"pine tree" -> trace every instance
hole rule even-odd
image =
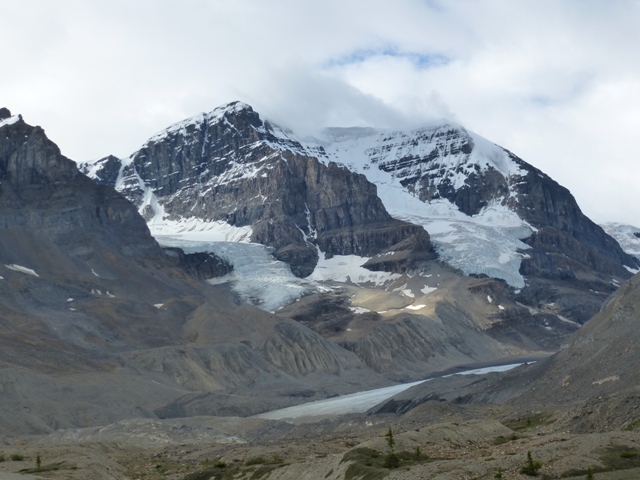
[[[389,433],[385,434],[387,444],[389,448],[389,452],[386,456],[383,466],[386,468],[393,469],[400,467],[400,460],[398,456],[394,452],[395,441],[391,427],[390,426],[388,432]]]
[[[520,469],[520,473],[530,476],[537,476],[541,466],[540,462],[536,460],[534,461],[531,454],[531,451],[528,451],[526,464]]]

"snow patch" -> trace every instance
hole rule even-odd
[[[208,280],[209,284],[231,283],[233,291],[245,302],[252,304],[265,311],[273,312],[303,296],[316,290],[314,283],[304,279],[299,279],[292,274],[287,264],[274,259],[268,248],[261,244],[237,242],[231,242],[200,240],[198,235],[194,235],[191,231],[181,235],[157,235],[156,239],[160,245],[168,247],[179,247],[186,253],[206,252],[215,254],[233,265],[233,271],[228,275]]]
[[[426,286],[420,290],[422,293],[426,295],[433,292],[437,290],[437,287],[432,287]]]
[[[410,310],[419,310],[426,307],[426,305],[422,304],[418,304],[420,305],[410,305],[403,308]]]
[[[237,227],[222,221],[204,221],[195,217],[186,219],[175,220],[165,220],[155,219],[148,225],[153,236],[157,238],[160,237],[179,236],[183,239],[188,241],[207,242],[241,242],[248,243],[253,232],[251,226]]]
[[[640,228],[634,226],[618,223],[609,223],[601,225],[605,232],[614,238],[618,242],[625,253],[634,256],[640,260],[640,238],[636,234],[640,234]],[[637,273],[638,269],[634,272]]]
[[[370,258],[353,255],[336,255],[328,260],[323,252],[319,252],[319,260],[314,271],[307,279],[318,282],[334,281],[338,282],[360,284],[371,284],[379,286],[389,283],[401,277],[401,275],[387,272],[374,272],[362,267]]]
[[[352,312],[357,314],[361,314],[366,313],[372,311],[363,307],[349,307]]]
[[[39,275],[32,269],[15,264],[11,264],[9,265],[5,265],[5,267],[11,270],[27,274],[35,277],[39,277]]]
[[[15,115],[0,121],[0,128],[1,128],[5,126],[12,125],[16,123],[22,119],[22,115]]]

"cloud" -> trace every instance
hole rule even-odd
[[[82,161],[111,153],[123,156],[132,152],[153,133],[178,120],[236,99],[251,103],[260,114],[305,135],[328,125],[352,125],[408,128],[445,116],[509,149],[570,188],[587,214],[599,220],[620,220],[640,225],[640,214],[630,204],[637,191],[632,179],[640,175],[633,144],[640,126],[638,88],[640,73],[636,50],[640,40],[640,1],[555,0],[494,2],[490,0],[462,0],[454,2],[415,0],[368,0],[304,2],[293,0],[253,1],[95,0],[25,0],[0,3],[1,102],[33,123],[41,124],[69,157]]]

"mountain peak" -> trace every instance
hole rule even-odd
[[[233,101],[226,104],[220,106],[214,109],[211,113],[212,115],[214,112],[225,113],[239,113],[245,111],[250,112],[254,112],[253,108],[249,105],[243,102],[239,101]]]

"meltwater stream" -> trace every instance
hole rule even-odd
[[[353,413],[363,413],[385,400],[409,388],[432,379],[418,381],[350,394],[323,400],[316,401],[259,414],[254,417],[258,418],[276,420],[289,419],[327,415],[337,415]],[[513,364],[494,366],[464,371],[442,376],[443,377],[454,375],[484,374],[494,372],[505,372],[524,363],[515,363]]]

